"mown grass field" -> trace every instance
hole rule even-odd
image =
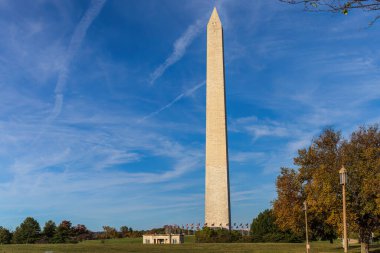
[[[142,245],[142,238],[132,239],[122,239],[99,241],[88,241],[76,244],[24,245],[0,245],[0,253],[75,253],[79,252],[88,253],[95,253],[116,252],[120,253],[139,252],[167,252],[171,253],[178,252],[232,252],[277,253],[305,253],[305,248],[304,244],[275,243],[241,243],[219,244],[195,244],[192,236],[185,238],[185,244],[179,245]],[[325,242],[311,242],[311,253],[326,253],[343,252],[338,243],[332,244]],[[360,253],[360,247],[357,245],[350,248],[349,252],[356,253]],[[380,245],[377,245],[370,251],[374,253],[380,253]]]

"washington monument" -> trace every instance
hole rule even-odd
[[[225,88],[224,63],[223,34],[222,24],[215,7],[207,26],[207,51],[206,104],[206,176],[205,187],[205,222],[208,227],[221,227],[230,229],[231,225],[230,220],[230,207],[229,176],[227,130],[226,121]]]

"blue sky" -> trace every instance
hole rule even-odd
[[[13,229],[27,216],[33,216],[42,224],[50,218],[58,222],[64,219],[87,225],[91,230],[100,230],[103,224],[118,227],[125,225],[143,229],[170,224],[180,224],[204,222],[204,196],[206,24],[215,4],[224,27],[232,218],[232,222],[249,222],[261,211],[269,207],[276,196],[274,183],[281,167],[291,165],[297,150],[310,144],[312,139],[328,126],[343,130],[345,137],[362,124],[372,124],[380,121],[380,53],[379,49],[380,23],[368,28],[372,13],[353,12],[346,16],[328,13],[304,13],[301,6],[290,6],[274,0],[253,0],[187,1],[170,0],[116,1],[0,0],[0,225]]]

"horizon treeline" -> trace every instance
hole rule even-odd
[[[13,244],[56,243],[77,243],[84,240],[110,239],[117,238],[122,238],[131,237],[129,238],[141,237],[144,231],[134,231],[131,227],[123,226],[118,230],[116,228],[108,226],[103,226],[103,231],[99,232],[91,232],[84,224],[78,224],[73,226],[71,222],[67,220],[64,220],[58,225],[52,220],[47,221],[42,229],[38,221],[31,217],[27,217],[13,232],[8,229],[0,226],[0,244]]]

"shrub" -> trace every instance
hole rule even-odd
[[[226,229],[220,228],[210,228],[206,227],[199,231],[196,231],[195,234],[196,242],[205,243],[219,243],[236,242],[242,239],[242,234],[238,231],[230,231]]]

